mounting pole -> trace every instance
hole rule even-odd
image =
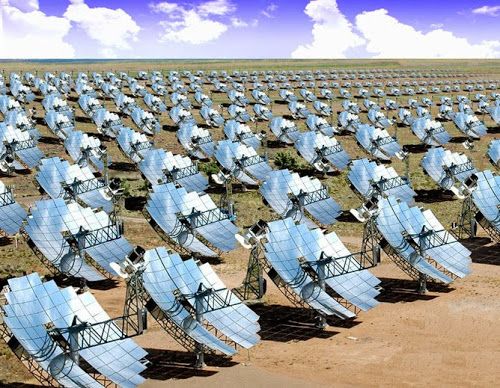
[[[197,295],[195,298],[195,312],[196,320],[201,326],[203,323],[203,296]],[[203,345],[197,342],[196,344],[195,351],[196,357],[195,368],[203,369],[206,365],[204,361],[204,354]],[[201,289],[201,284],[200,287]]]
[[[427,293],[427,286],[426,288],[427,282],[427,276],[424,274],[420,273],[418,281],[419,285],[418,286],[418,293],[423,295]]]
[[[404,161],[405,171],[405,176],[410,184],[411,181],[410,180],[410,163],[409,152],[404,156],[403,163]]]
[[[321,290],[325,291],[326,290],[326,286],[325,279],[326,278],[325,271],[325,263],[318,262],[317,270],[318,280],[318,284],[321,289]],[[322,313],[318,313],[317,318],[316,316],[317,320],[316,327],[323,330],[327,327],[326,316]]]

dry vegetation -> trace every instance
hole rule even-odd
[[[481,78],[499,77],[500,61],[411,61],[401,60],[379,61],[229,61],[208,61],[142,61],[67,63],[6,62],[0,65],[7,72],[38,71],[39,75],[46,71],[117,71],[202,69],[207,70],[284,69],[359,68],[455,68],[459,71],[474,71]],[[411,183],[418,194],[417,204],[431,209],[446,228],[457,219],[462,202],[441,192],[431,179],[424,174],[419,163],[426,149],[414,146],[410,158]],[[304,360],[291,361],[287,356],[288,352],[299,359],[308,352],[307,341],[301,341],[301,345],[294,349],[295,344],[271,342],[267,337],[264,342],[251,352],[254,364],[263,368],[267,361],[272,360],[277,363],[265,369],[293,378],[302,378],[320,384],[320,380],[300,368],[313,365]],[[3,240],[0,249],[0,274],[3,284],[7,276],[16,276],[36,271],[46,275],[46,270],[21,239],[16,247],[15,240]],[[139,173],[119,151],[116,143],[106,141],[112,160],[111,175],[119,177],[125,181],[131,197],[139,203],[147,196],[147,186]],[[247,228],[260,218],[268,220],[276,216],[262,201],[258,191],[240,191],[236,185],[234,192],[238,227]],[[467,154],[478,170],[493,169],[485,155],[490,140],[499,134],[499,129],[488,116],[484,118],[490,134],[477,142],[473,150],[465,150],[462,145],[463,138],[452,122],[444,123],[446,129],[454,138],[445,148]],[[124,209],[120,212],[125,219],[125,233],[130,242],[148,249],[164,243],[146,222],[139,210]],[[325,176],[317,175],[329,188],[331,194],[346,211],[361,204],[360,198],[347,185],[346,172]],[[244,275],[247,253],[241,249],[222,256],[216,269],[229,286],[236,286]],[[33,174],[2,177],[4,183],[15,186],[15,198],[27,208],[40,197]],[[32,380],[4,345],[0,343],[0,384]],[[41,98],[38,94],[36,100],[38,128],[43,136],[39,145],[47,157],[56,156],[67,158],[63,146],[44,124]],[[416,308],[417,314],[428,314],[422,304],[431,304],[437,301],[421,301],[416,304],[383,306],[361,316],[363,320],[372,319],[381,325],[385,314],[397,319],[398,308],[411,319],[412,308]],[[345,335],[333,340],[314,336],[309,349],[320,349],[329,354],[352,346],[345,337],[358,335],[346,328],[333,327]],[[165,113],[160,119],[164,129],[154,140],[156,145],[176,153],[185,153],[176,139],[173,123]],[[346,217],[332,227],[354,250],[358,248],[363,225]],[[124,285],[110,291],[93,290],[110,314],[119,314]],[[76,110],[77,123],[76,128],[88,133],[96,133],[96,128],[79,108],[76,94],[72,93],[68,101]],[[352,158],[368,157],[356,143],[352,135],[336,137]],[[419,142],[409,129],[400,127],[397,133],[400,144],[416,146]],[[462,293],[472,292],[483,279],[475,274],[470,280],[466,279],[456,287],[463,287]],[[385,263],[375,274],[386,275],[389,280],[403,278],[390,264]],[[374,345],[384,334],[377,338],[377,332],[372,332],[367,341],[372,341],[363,351],[373,351],[374,357],[380,354],[380,349]],[[287,305],[274,288],[267,296],[266,304]],[[489,275],[483,263],[479,271],[498,292],[498,275]],[[272,110],[275,115],[289,115],[287,105],[275,103]],[[161,349],[178,349],[166,335],[162,334]],[[151,337],[146,337],[144,346],[155,347],[154,334],[161,331],[153,325]],[[228,102],[225,94],[212,94],[215,105]],[[298,155],[300,162],[299,171],[309,175],[314,173]],[[391,163],[400,174],[404,174],[404,164],[397,159]],[[266,121],[254,124],[257,131],[265,130],[269,133]],[[214,139],[223,138],[222,129],[211,129]],[[271,162],[281,147],[270,148],[268,152]],[[116,111],[114,103],[106,99],[105,104],[109,111]],[[340,111],[340,100],[334,100],[334,112]],[[125,125],[136,128],[129,118],[124,118]],[[295,365],[292,371],[286,371],[286,362]],[[276,91],[269,94],[274,101],[279,99]],[[488,291],[478,290],[478,297],[484,297]],[[277,379],[276,384],[287,384],[291,381]],[[451,303],[447,294],[440,303]],[[360,384],[373,385],[369,381],[355,380]],[[326,354],[322,353],[319,361],[326,362]],[[434,104],[432,114],[437,115],[438,106]],[[366,113],[361,113],[361,121],[367,121]],[[245,362],[245,356],[238,356],[237,361]],[[305,131],[305,123],[299,121],[300,128]],[[288,147],[288,151],[296,155],[294,147]],[[369,373],[376,373],[375,363]],[[214,191],[212,195],[217,202],[218,194]],[[322,375],[328,377],[331,372],[325,371]],[[454,290],[449,294],[463,295]],[[498,304],[498,294],[492,296]],[[439,314],[439,310],[432,308],[433,313]],[[387,345],[387,352],[395,351]],[[448,312],[444,318],[454,316]],[[438,94],[433,97],[437,103]],[[334,364],[331,368],[343,366]],[[496,338],[500,337],[496,328]],[[395,369],[398,364],[393,360]],[[135,100],[143,104],[140,98]],[[394,127],[389,131],[394,134]]]

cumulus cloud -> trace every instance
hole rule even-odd
[[[269,18],[273,18],[275,17],[274,14],[277,9],[278,9],[278,5],[277,5],[274,3],[270,3],[265,9],[261,11],[261,14],[266,17]]]
[[[178,3],[164,2],[150,4],[150,7],[154,12],[166,14],[167,19],[160,23],[164,30],[161,34],[159,39],[162,43],[169,41],[187,43],[195,45],[204,44],[216,40],[229,29],[229,25],[219,20],[213,20],[209,16],[218,17],[227,16],[231,14],[236,10],[236,6],[229,0],[210,0],[189,8]],[[249,24],[238,18],[231,18],[228,22],[234,27],[245,27]]]
[[[0,0],[0,58],[72,58],[75,54],[74,48],[64,40],[71,28],[70,22],[65,18],[47,15],[39,9],[38,1],[34,0],[24,1]]]
[[[202,15],[206,16],[207,15],[218,15],[220,16],[230,14],[236,10],[236,6],[231,2],[227,0],[213,0],[200,4],[198,7],[198,12]]]
[[[120,8],[116,9],[112,9],[103,7],[89,7],[84,0],[70,0],[70,4],[64,14],[64,17],[78,26],[92,39],[96,41],[100,47],[101,56],[110,57],[116,56],[116,50],[126,50],[131,49],[129,41],[137,41],[137,35],[141,29],[130,15]]]
[[[236,28],[242,28],[253,27],[257,27],[259,23],[260,22],[256,19],[251,20],[253,21],[248,22],[244,20],[237,17],[232,17],[231,20],[231,25]]]
[[[387,10],[379,9],[374,11],[364,12],[356,16],[356,26],[367,41],[366,49],[377,58],[492,58],[500,56],[500,40],[483,41],[477,44],[470,43],[467,39],[458,37],[451,32],[438,28],[425,33],[417,30],[413,27],[403,23],[388,14]]]
[[[313,22],[312,34],[313,40],[311,43],[298,46],[292,54],[292,58],[345,58],[347,50],[363,45],[365,41],[362,37],[355,32],[352,25],[344,15],[339,10],[336,0],[314,0],[309,2],[304,11],[310,18]]]
[[[386,9],[380,9],[362,12],[355,17],[355,22],[353,26],[339,9],[336,0],[311,0],[305,8],[305,12],[313,22],[312,34],[313,38],[311,43],[298,46],[292,54],[292,58],[344,58],[350,49],[362,49],[375,58],[495,58],[500,57],[500,40],[487,40],[477,43],[471,43],[465,38],[459,37],[449,31],[443,29],[443,25],[431,25],[431,32],[422,32],[390,15]],[[490,9],[496,7],[481,7],[477,13],[486,13],[491,14],[498,11]]]
[[[500,15],[500,5],[494,6],[488,6],[486,5],[481,7],[473,9],[471,13],[482,15],[494,16],[495,17]]]

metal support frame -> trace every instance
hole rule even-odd
[[[239,159],[234,158],[234,163],[239,167],[243,169],[260,163],[265,162],[265,160],[262,156],[258,155],[255,155],[251,156],[243,156]]]
[[[176,216],[180,223],[184,225],[184,224],[188,223],[189,227],[193,229],[199,228],[204,226],[224,220],[231,218],[228,213],[218,208],[201,211],[193,208],[190,214],[186,215],[177,212]]]
[[[134,143],[130,143],[130,146],[132,150],[136,153],[140,152],[141,151],[151,149],[153,145],[148,141],[144,141],[140,142],[138,141]]]
[[[238,141],[242,142],[247,139],[249,139],[253,137],[255,137],[255,135],[253,132],[249,131],[247,132],[243,132],[235,133],[236,137]]]
[[[107,187],[106,179],[94,178],[89,179],[85,180],[78,180],[76,177],[73,182],[68,184],[66,183],[62,183],[63,193],[63,197],[66,201],[71,199],[76,200],[79,195],[89,192],[105,188]]]
[[[363,236],[363,251],[367,252],[371,251],[379,259],[376,261],[380,262],[380,249],[382,249],[393,262],[404,272],[411,278],[415,280],[418,280],[420,276],[420,272],[415,269],[410,263],[402,258],[399,254],[383,237],[377,229],[374,218],[372,216],[367,222],[364,227]]]
[[[396,142],[396,139],[390,136],[385,136],[387,137],[379,137],[372,139],[371,143],[375,146],[375,148],[379,149],[384,146],[392,143]]]
[[[210,312],[241,304],[241,301],[234,299],[231,294],[227,289],[219,289],[207,288],[202,284],[200,284],[198,289],[195,293],[186,295],[177,292],[176,296],[177,300],[184,305],[190,305],[194,311],[195,319],[200,325],[204,325],[203,314]],[[195,366],[197,368],[203,368],[205,365],[204,361],[205,347],[201,344],[197,343],[195,347],[195,353],[196,357]],[[221,295],[226,291],[225,295]]]
[[[246,275],[242,285],[232,290],[237,296],[243,300],[255,299],[259,300],[263,298],[266,292],[266,281],[263,276],[263,269],[264,267],[261,248],[260,248],[259,244],[255,244],[251,249],[247,267]]]
[[[449,173],[453,176],[464,173],[470,171],[474,171],[475,169],[471,161],[469,159],[467,162],[460,164],[453,164],[448,167],[443,165],[443,169],[447,172],[449,171]]]
[[[299,214],[303,217],[307,206],[313,203],[319,202],[330,198],[328,190],[324,185],[318,189],[314,191],[310,192],[305,192],[301,190],[297,195],[292,193],[288,193],[288,197],[290,200],[290,204],[285,211],[280,217],[285,218],[294,212],[295,216]]]
[[[69,234],[69,233],[65,235],[67,241],[71,246],[75,241],[78,245],[78,249],[82,250],[100,245],[121,238],[123,229],[121,222],[115,221],[115,222],[101,228],[96,229],[92,230],[85,230],[82,226],[76,234]]]
[[[329,198],[328,188],[322,185],[319,189],[309,192],[305,192],[301,190],[298,195],[290,195],[293,203],[294,198],[296,198],[302,207],[308,206],[308,205],[325,200]]]
[[[320,159],[322,159],[330,155],[344,151],[343,150],[342,145],[339,143],[332,146],[326,147],[328,146],[316,147],[315,150],[316,154],[318,155]]]
[[[441,265],[426,253],[426,250],[455,243],[456,241],[448,231],[442,230],[436,231],[431,229],[427,229],[424,225],[421,232],[417,234],[404,234],[406,241],[424,258],[441,272],[445,273],[448,276],[453,279],[457,279],[457,276]],[[420,274],[419,283],[419,293],[425,293],[426,291],[427,276]]]
[[[68,341],[62,342],[64,352],[70,355],[74,362],[78,363],[79,359],[79,352],[82,350],[133,337],[143,334],[147,327],[147,317],[143,299],[144,291],[141,279],[142,271],[138,271],[130,277],[127,283],[127,294],[123,314],[122,316],[95,323],[82,322],[76,315],[73,319],[72,326],[65,328],[52,328],[48,330],[48,334],[53,337],[60,338],[68,338]]]
[[[480,213],[478,207],[474,204],[471,194],[464,199],[458,221],[455,230],[455,234],[458,239],[468,239],[476,237],[478,223],[483,228],[493,241],[500,242],[500,232]]]
[[[15,203],[15,200],[13,195],[12,190],[10,187],[6,187],[6,191],[2,193],[0,193],[0,207],[2,207],[10,205]]]
[[[33,376],[42,386],[53,387],[59,386],[58,382],[34,360],[32,356],[24,349],[7,326],[3,319],[0,319],[0,337],[11,350],[13,354],[17,357]],[[6,303],[5,293],[7,289],[5,288],[0,295],[0,315],[4,315],[3,307]]]
[[[437,135],[441,133],[446,132],[444,126],[441,125],[440,127],[436,128],[430,128],[426,130],[427,135],[423,140],[424,142],[428,139],[430,138],[436,141],[435,135]]]
[[[211,135],[208,135],[204,137],[197,136],[191,138],[191,142],[196,146],[197,146],[210,143],[213,142]]]
[[[389,190],[406,185],[409,185],[409,180],[405,177],[395,176],[397,177],[389,178],[381,177],[381,179],[377,181],[370,180],[371,189],[369,193],[367,193],[367,197],[372,197],[376,195],[384,196],[385,191]]]
[[[184,167],[179,168],[175,166],[171,170],[165,169],[163,169],[163,173],[165,176],[168,183],[172,182],[195,175],[199,172],[198,167],[196,164],[192,164],[192,165]]]
[[[249,229],[255,236],[250,239],[251,247],[245,279],[241,285],[233,290],[236,295],[245,301],[262,299],[266,293],[267,285],[263,275],[265,271],[269,277],[286,298],[296,307],[310,309],[306,302],[290,288],[296,284],[301,284],[307,275],[312,276],[323,290],[327,289],[325,280],[350,273],[374,267],[380,262],[380,248],[377,240],[379,235],[371,220],[372,228],[365,227],[361,251],[345,257],[335,258],[322,254],[319,260],[315,262],[302,261],[301,265],[305,272],[292,282],[294,283],[285,283],[265,258],[263,243],[265,239],[264,224],[260,221]],[[324,328],[326,323],[325,317],[320,314],[315,314],[318,321],[318,327]],[[338,301],[348,308],[355,308],[338,295],[332,295]],[[348,267],[355,261],[356,269],[351,271]],[[338,261],[343,259],[347,262],[342,265]]]
[[[7,150],[12,152],[13,153],[24,150],[37,147],[36,146],[36,142],[32,139],[27,139],[29,140],[24,140],[20,141],[16,140],[11,140],[13,141],[4,143]]]

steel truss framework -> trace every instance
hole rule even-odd
[[[380,180],[376,181],[371,180],[370,183],[371,187],[371,191],[367,195],[371,197],[376,194],[382,196],[385,191],[389,190],[406,185],[410,185],[408,179],[404,177],[397,176],[392,178],[385,178],[383,176]]]
[[[5,145],[8,151],[15,152],[24,150],[37,147],[36,146],[36,142],[32,139],[27,139],[29,140],[17,141],[19,140],[14,140],[9,143],[5,143]]]
[[[316,146],[315,151],[321,159],[333,154],[338,153],[343,151],[343,149],[340,143],[328,147],[327,146],[317,147]]]
[[[73,199],[76,200],[79,195],[89,192],[105,188],[107,187],[107,183],[105,179],[96,178],[92,178],[87,180],[80,180],[76,179],[70,184],[63,183],[63,193],[62,195],[65,200]]]
[[[204,137],[197,136],[192,138],[192,143],[195,145],[201,145],[210,143],[213,141],[211,136],[209,135],[208,135]]]
[[[251,156],[244,156],[239,159],[234,159],[235,164],[239,167],[242,168],[246,168],[257,164],[265,161],[265,159],[259,155],[255,155]]]
[[[364,233],[362,246],[362,250],[344,257],[334,258],[322,253],[320,259],[314,263],[299,259],[301,266],[305,271],[291,283],[285,283],[265,258],[263,245],[265,241],[265,237],[258,238],[251,241],[252,245],[245,278],[242,285],[232,291],[245,301],[262,299],[267,290],[267,282],[263,275],[264,271],[287,299],[295,306],[313,311],[302,298],[292,291],[291,286],[302,284],[308,274],[318,285],[346,308],[353,309],[356,314],[358,309],[325,285],[325,280],[335,277],[371,268],[377,265],[380,260],[380,249],[373,234]],[[319,327],[324,327],[324,318],[321,314],[313,313],[319,320]],[[348,268],[354,263],[356,269]],[[253,228],[258,225],[262,228],[263,224],[259,222]],[[340,264],[339,260],[344,260],[344,264]]]
[[[180,168],[173,166],[175,167],[171,170],[165,169],[164,168],[163,173],[167,179],[166,180],[168,183],[173,182],[175,182],[180,179],[186,178],[190,176],[196,175],[199,171],[198,168],[199,167],[195,164],[192,165]]]
[[[104,227],[92,230],[85,230],[82,226],[76,234],[65,233],[65,238],[72,247],[76,243],[79,250],[90,248],[118,239],[122,236],[123,226],[121,223],[116,221]]]
[[[134,143],[131,143],[130,145],[133,151],[137,153],[141,151],[147,150],[152,148],[154,146],[148,141],[144,141],[142,142],[138,141]]]
[[[469,171],[473,171],[474,167],[471,161],[469,159],[467,162],[460,164],[452,164],[452,165],[448,167],[446,166],[442,166],[445,171],[445,172],[451,174],[451,176],[455,176]]]
[[[372,140],[372,145],[377,149],[391,143],[396,142],[396,139],[390,136],[385,136],[387,137],[378,137]]]
[[[465,199],[462,204],[461,212],[455,230],[456,237],[459,239],[469,239],[475,237],[477,232],[477,223],[483,228],[493,241],[500,243],[500,233],[479,211],[472,199],[472,196],[468,195]]]
[[[15,200],[13,196],[12,189],[8,187],[6,187],[6,191],[5,192],[0,194],[0,207],[2,207],[10,205],[15,203]]]
[[[147,328],[147,321],[146,310],[144,304],[144,288],[141,280],[142,272],[136,272],[130,278],[127,283],[127,292],[123,315],[119,317],[100,322],[94,323],[83,322],[75,315],[71,326],[66,328],[52,328],[48,330],[49,335],[55,338],[70,338],[63,345],[64,352],[69,354],[74,361],[78,363],[78,352],[82,350],[112,342],[134,337],[142,334]]]
[[[424,142],[429,139],[431,139],[435,140],[435,136],[440,134],[441,133],[446,132],[443,126],[441,125],[440,127],[436,128],[430,128],[427,130],[426,131],[427,135],[426,136],[423,140]]]
[[[254,137],[255,135],[254,133],[249,131],[250,132],[244,132],[236,133],[236,138],[241,141]]]

